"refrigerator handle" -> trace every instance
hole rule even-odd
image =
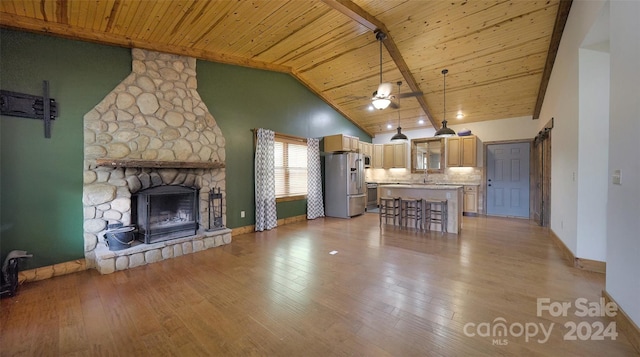
[[[356,159],[357,175],[357,187],[358,191],[362,192],[362,159]]]

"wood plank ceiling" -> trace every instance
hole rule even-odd
[[[537,117],[548,78],[571,2],[563,0],[466,1],[420,0],[323,0],[204,1],[196,0],[160,0],[156,1],[124,0],[79,1],[67,0],[1,0],[0,5],[0,26],[113,45],[141,48],[185,55],[207,60],[289,73],[350,120],[371,135],[396,130],[399,110],[401,127],[406,130],[432,126],[440,127],[444,116],[442,69],[448,68],[446,94],[446,118],[451,125],[523,116]],[[380,76],[380,45],[374,33],[376,27],[387,34],[382,53],[382,79],[389,83],[403,82],[402,92],[422,91],[422,96],[401,99],[399,109],[369,110],[370,97],[377,88]],[[461,119],[455,119],[458,112],[465,116]]]

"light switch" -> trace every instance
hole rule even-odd
[[[616,185],[621,185],[621,170],[615,170],[612,176],[612,183]]]

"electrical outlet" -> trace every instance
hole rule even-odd
[[[241,211],[240,213],[240,217],[243,218],[245,218],[245,211]]]

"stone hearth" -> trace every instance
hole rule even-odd
[[[223,223],[226,223],[225,139],[216,122],[197,92],[196,61],[192,58],[136,49],[132,49],[132,73],[88,113],[84,117],[84,131],[85,147],[83,204],[84,208],[84,248],[87,265],[105,274],[226,244],[232,240],[229,229],[207,232],[203,228],[208,227],[208,192],[219,187],[223,195]],[[109,252],[104,237],[108,225],[113,223],[132,224],[131,195],[139,190],[160,185],[183,185],[199,189],[200,229],[196,235],[152,244],[135,243],[131,248]]]

